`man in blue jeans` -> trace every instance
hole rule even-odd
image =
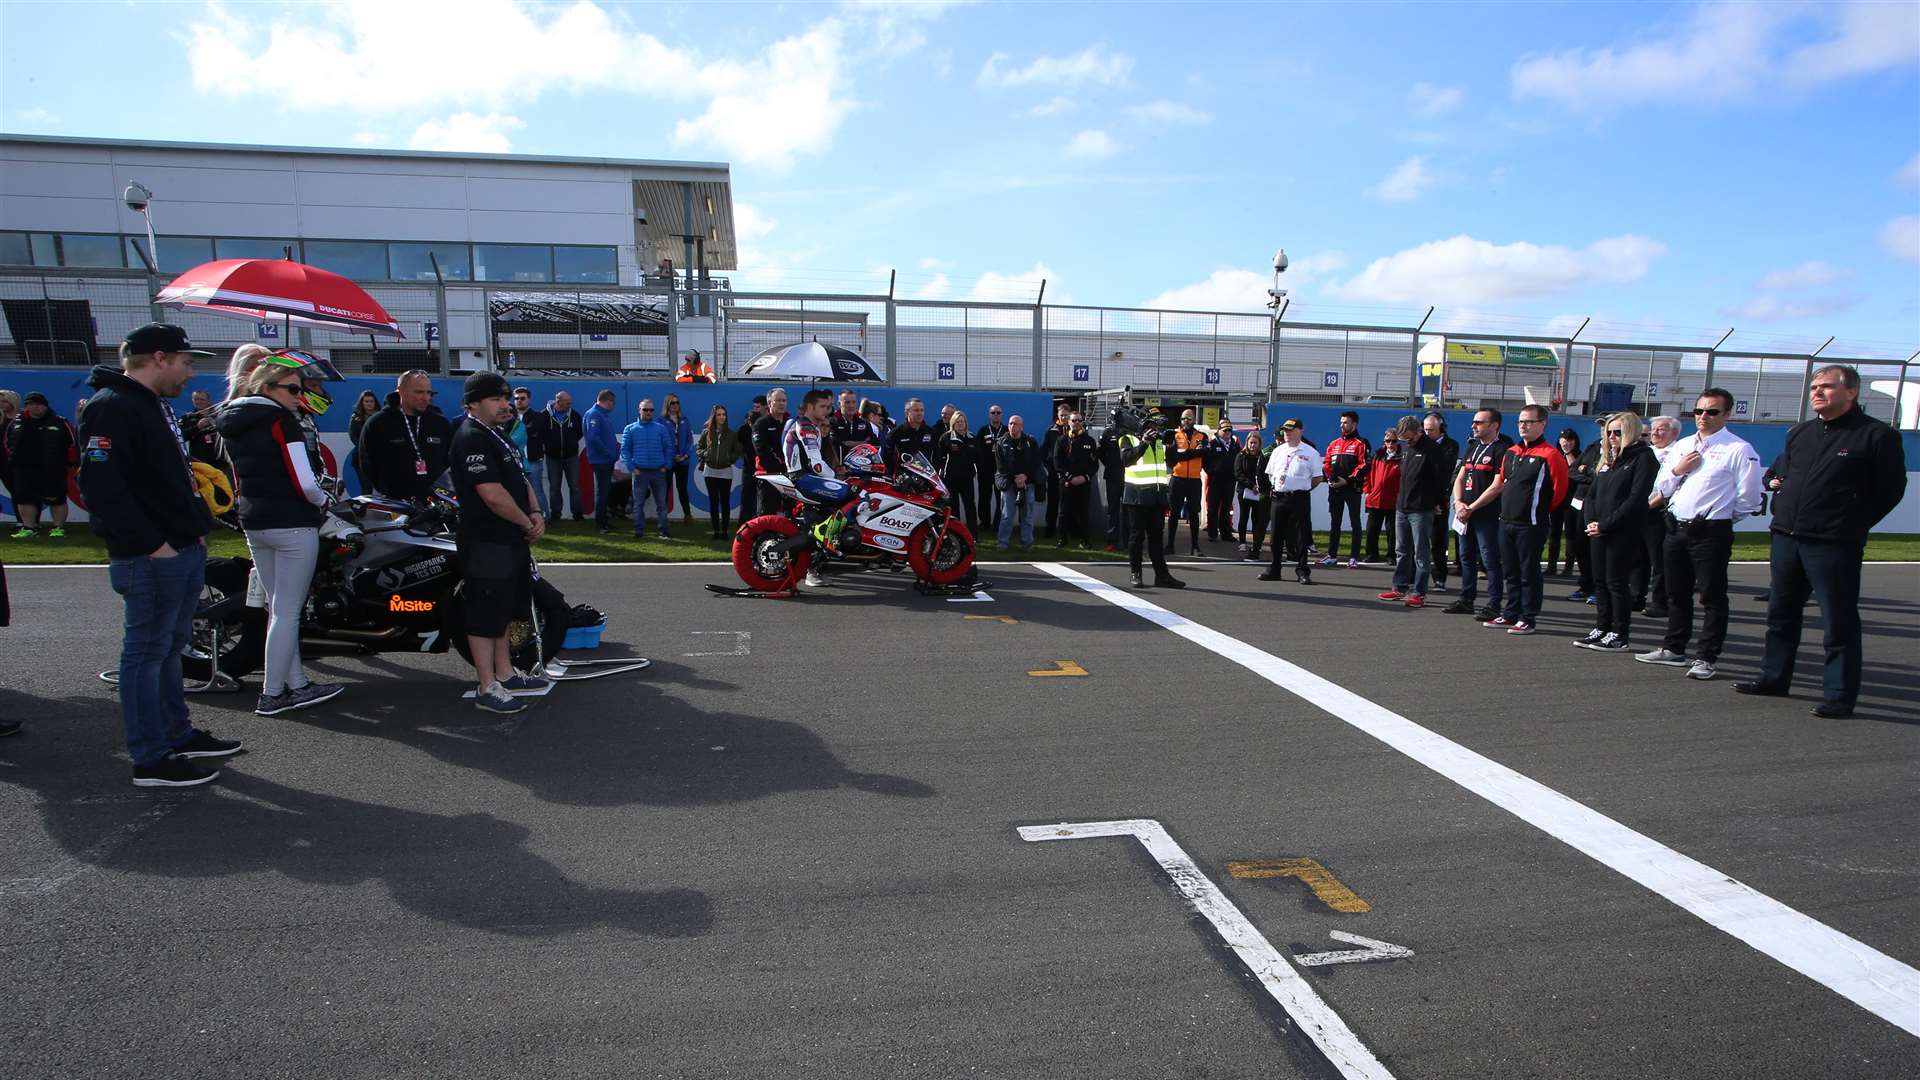
[[[121,367],[97,366],[88,381],[96,391],[81,414],[79,483],[90,511],[93,531],[103,539],[110,555],[109,580],[124,602],[124,633],[119,675],[121,708],[135,787],[191,787],[209,783],[220,775],[197,761],[232,756],[241,744],[192,727],[185,698],[181,656],[191,641],[192,624],[205,580],[205,536],[212,524],[209,511],[196,492],[187,448],[167,399],[178,396],[192,373],[192,357],[213,354],[193,349],[183,329],[157,322],[132,330],[120,348]]]
[[[1452,499],[1457,519],[1464,525],[1458,542],[1462,570],[1460,592],[1455,602],[1443,610],[1451,614],[1473,614],[1484,623],[1504,613],[1504,581],[1497,500],[1504,485],[1498,472],[1513,441],[1500,433],[1502,415],[1497,409],[1483,408],[1477,411],[1472,422],[1472,436],[1455,474]],[[1487,607],[1476,612],[1477,579],[1483,569],[1487,580]]]
[[[639,419],[625,428],[622,437],[620,460],[623,469],[631,475],[634,534],[636,539],[644,536],[646,502],[650,495],[655,504],[659,538],[669,540],[668,486],[675,453],[675,434],[672,427],[656,418],[654,402],[642,399],[638,408]]]
[[[1381,600],[1404,602],[1408,608],[1422,608],[1433,574],[1432,525],[1446,498],[1446,485],[1450,482],[1438,442],[1424,435],[1419,419],[1404,415],[1396,426],[1402,462],[1401,484],[1397,497],[1395,523],[1398,556],[1390,588],[1378,595]]]

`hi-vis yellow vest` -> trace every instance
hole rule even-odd
[[[1168,486],[1170,477],[1164,447],[1150,443],[1140,458],[1125,468],[1124,481],[1127,485],[1140,486]],[[1129,435],[1122,435],[1120,441],[1124,450],[1140,441]]]

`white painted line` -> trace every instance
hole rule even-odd
[[[1346,1080],[1392,1080],[1392,1075],[1358,1037],[1190,858],[1157,821],[1150,819],[1128,820],[1021,827],[1018,831],[1022,839],[1033,842],[1094,837],[1131,836],[1137,839],[1166,872],[1192,907],[1210,922],[1225,944],[1234,952],[1290,1018]]]
[[[1328,932],[1333,939],[1363,946],[1359,949],[1296,955],[1292,958],[1298,964],[1309,967],[1408,958],[1414,956],[1413,950],[1405,947],[1351,933],[1336,930]]]
[[[733,648],[729,650],[685,652],[681,655],[688,657],[721,656],[749,656],[751,631],[692,631],[693,636],[730,636],[734,638]]]
[[[1041,570],[1127,610],[1233,662],[1372,737],[1665,898],[1713,926],[1816,981],[1907,1032],[1920,1036],[1920,971],[1783,904],[1548,787],[1281,658],[1160,607],[1129,592],[1067,568],[1042,564]]]
[[[46,874],[0,880],[0,896],[39,896],[53,893],[80,876],[93,870],[149,828],[184,805],[185,799],[169,799],[155,804],[132,820],[112,830],[99,840],[66,860],[55,871]]]
[[[953,603],[968,603],[993,602],[993,598],[989,594],[984,591],[977,591],[968,597],[954,598],[948,598],[948,602]]]

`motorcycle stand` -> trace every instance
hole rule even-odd
[[[238,680],[219,670],[217,663],[210,662],[208,680],[200,683],[185,681],[183,687],[185,694],[213,693],[237,693],[243,688]],[[222,633],[221,625],[215,624],[212,629],[210,659],[219,655]],[[98,679],[117,688],[120,681],[118,669],[98,672]]]
[[[914,588],[921,596],[946,598],[969,597],[990,587],[991,583],[976,577],[970,580],[946,585],[939,585],[922,581],[916,581]]]
[[[779,599],[790,598],[797,594],[792,590],[761,591],[746,587],[731,587],[708,583],[704,588],[717,595],[741,598],[768,598]]]

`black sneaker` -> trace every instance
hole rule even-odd
[[[1598,644],[1607,636],[1607,632],[1594,627],[1584,637],[1572,643],[1577,647],[1590,648]]]
[[[291,708],[299,709],[322,703],[340,695],[344,689],[344,685],[313,682],[299,688],[288,690],[284,696],[288,701]]]
[[[1443,609],[1443,613],[1452,614],[1473,614],[1476,609],[1472,603],[1463,599],[1457,599]]]
[[[23,729],[23,723],[19,721],[13,721],[9,722],[0,722],[0,737],[4,737],[18,734]]]
[[[1143,589],[1147,587],[1144,583],[1142,573],[1135,572],[1130,575],[1130,587],[1137,589]]]
[[[173,750],[173,757],[187,759],[220,758],[232,756],[240,751],[242,744],[236,740],[227,740],[218,738],[206,731],[196,729],[190,739]]]
[[[1614,632],[1609,632],[1598,642],[1588,647],[1593,651],[1608,653],[1624,653],[1630,651],[1630,642]]]
[[[1489,605],[1478,610],[1475,614],[1476,620],[1483,623],[1491,621],[1496,618],[1501,617],[1502,609],[1493,605]]]
[[[1164,577],[1156,577],[1153,583],[1154,587],[1159,588],[1164,588],[1181,589],[1186,587],[1186,582],[1170,576]]]
[[[172,757],[150,766],[134,766],[132,784],[138,787],[193,787],[210,783],[218,778],[219,772],[177,757]]]
[[[1257,580],[1264,581],[1278,581],[1283,580],[1283,575],[1279,573],[1270,570],[1264,572],[1259,575]]]

